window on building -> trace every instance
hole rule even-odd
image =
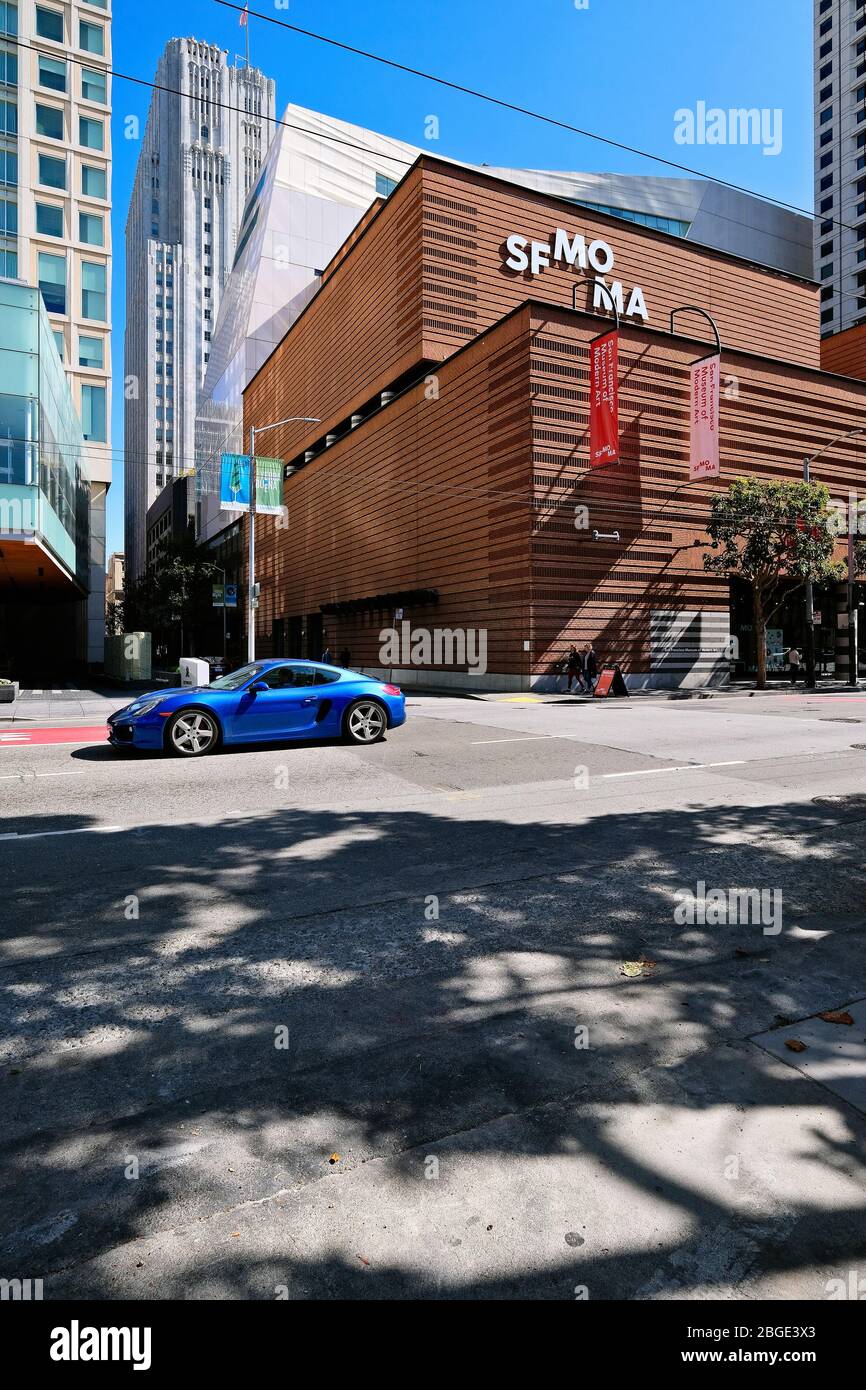
[[[46,310],[50,313],[66,314],[66,256],[43,252],[38,252],[38,284]]]
[[[39,55],[38,62],[38,79],[39,85],[45,88],[64,93],[67,89],[67,70],[65,61],[48,57],[44,55]]]
[[[7,50],[0,50],[0,83],[12,86],[17,86],[18,78],[18,66],[17,55]]]
[[[64,190],[67,186],[66,175],[66,162],[65,158],[54,157],[40,153],[38,157],[38,179],[41,186]]]
[[[823,58],[829,55],[832,51],[832,40],[828,40],[821,45],[819,49],[819,58]]]
[[[831,127],[830,129],[825,131],[821,134],[819,143],[821,148],[822,148],[831,143],[833,139],[833,131]]]
[[[825,125],[832,119],[833,113],[833,109],[832,105],[825,108],[821,113],[819,117],[819,122],[821,125]]]
[[[83,99],[103,104],[107,104],[107,77],[106,72],[87,68],[81,68],[81,93]]]
[[[833,197],[829,196],[821,200],[819,206],[819,211],[822,213],[832,210],[833,204]]]
[[[818,98],[819,103],[829,99],[833,95],[832,82],[820,90]]]
[[[819,80],[822,81],[831,75],[833,66],[832,61],[830,61],[822,66],[819,70]]]
[[[63,221],[63,207],[43,203],[36,201],[36,229],[38,234],[62,238],[64,234]]]
[[[79,115],[79,143],[86,148],[100,150],[104,149],[104,124],[102,120]]]
[[[82,317],[107,323],[107,269],[104,263],[83,260],[81,264],[82,306]]]
[[[53,329],[52,333],[61,362],[65,357],[65,351],[64,334],[62,329]]]
[[[377,173],[375,177],[375,187],[377,196],[388,197],[397,185],[397,180],[390,177],[384,174]]]
[[[17,4],[9,0],[0,0],[0,33],[14,37],[18,35],[18,13]]]
[[[100,215],[79,211],[79,240],[84,243],[97,246],[104,246],[104,218]]]
[[[833,263],[829,262],[821,267],[820,274],[820,279],[825,280],[832,278],[833,274]]]
[[[820,234],[825,235],[833,230],[833,218],[829,219],[826,219],[820,223]]]
[[[0,196],[0,234],[12,236],[17,234],[18,228],[18,207],[17,202],[5,196]]]
[[[0,184],[4,185],[17,186],[18,180],[18,157],[16,152],[0,149]]]
[[[103,199],[107,199],[107,170],[101,167],[83,163],[81,173],[82,195]]]
[[[106,390],[104,386],[85,383],[81,387],[81,422],[84,439],[99,442],[106,442],[107,437],[106,426]]]
[[[834,315],[834,310],[831,308],[821,312],[820,318],[821,324],[826,324],[832,322]]]
[[[0,98],[0,133],[15,135],[18,130],[18,110],[16,101]]]
[[[60,43],[64,42],[63,12],[36,5],[36,33],[40,37]]]
[[[833,244],[832,240],[823,244],[820,249],[820,256],[823,257],[832,253],[833,249]]]
[[[819,27],[819,36],[822,37],[829,33],[832,27],[832,18],[828,18],[827,20],[823,21]]]
[[[99,55],[104,55],[104,29],[102,25],[80,19],[79,26],[79,46],[82,50]]]
[[[13,279],[18,278],[18,261],[17,252],[5,249],[0,246],[0,276],[4,276]]]
[[[80,334],[78,339],[79,347],[79,366],[102,369],[104,365],[104,338]]]
[[[822,177],[820,181],[820,187],[819,191],[823,192],[831,188],[833,183],[833,177],[831,173]]]
[[[827,301],[832,299],[834,292],[833,286],[824,286],[820,292],[820,297],[822,301]]]
[[[832,152],[828,152],[820,157],[819,168],[827,168],[832,164],[833,158]]]
[[[64,139],[64,130],[63,113],[61,109],[47,106],[37,102],[35,109],[36,117],[35,121],[37,134],[44,137],[60,140]]]

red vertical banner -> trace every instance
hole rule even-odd
[[[618,333],[614,330],[592,340],[590,347],[590,467],[594,468],[619,461],[618,412]]]
[[[719,405],[720,359],[718,353],[695,362],[691,365],[690,472],[690,481],[711,477],[718,477],[720,473],[719,444]]]

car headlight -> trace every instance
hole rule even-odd
[[[130,706],[126,712],[127,716],[132,719],[136,719],[156,708],[162,701],[166,697],[158,697],[153,699],[147,700],[142,703],[136,703]]]

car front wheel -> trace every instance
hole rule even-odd
[[[357,744],[368,745],[381,740],[384,736],[387,726],[387,719],[384,711],[378,703],[368,700],[360,700],[351,705],[347,711],[344,721],[344,735],[347,741]]]
[[[213,750],[218,741],[219,730],[215,720],[211,715],[200,710],[185,710],[175,715],[170,722],[167,734],[167,742],[171,752],[180,756],[190,757],[201,756]]]

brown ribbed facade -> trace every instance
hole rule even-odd
[[[410,630],[471,629],[485,633],[487,684],[503,678],[517,689],[552,677],[569,645],[592,639],[602,660],[616,660],[639,683],[668,684],[719,679],[732,602],[728,583],[704,574],[701,549],[709,494],[740,473],[799,478],[804,455],[863,420],[866,385],[820,374],[817,287],[488,177],[423,158],[329,267],[320,290],[245,392],[245,429],[297,413],[320,416],[320,426],[292,425],[271,433],[267,450],[298,467],[284,484],[285,521],[263,516],[256,522],[259,653],[318,656],[326,644],[335,660],[348,649],[352,665],[381,668],[382,635],[401,608]],[[504,267],[509,234],[550,243],[557,228],[609,243],[616,259],[607,281],[642,287],[649,321],[623,319],[620,346],[620,464],[589,471],[589,342],[607,323],[591,310],[592,273],[554,264],[534,277]],[[722,338],[721,479],[689,484],[688,364],[707,352],[707,325],[685,314],[669,333],[669,311],[681,304],[697,304],[715,317]],[[813,472],[844,500],[865,473],[854,440],[835,448]],[[451,661],[436,674],[458,679],[462,663]],[[406,682],[406,661],[392,664]]]

